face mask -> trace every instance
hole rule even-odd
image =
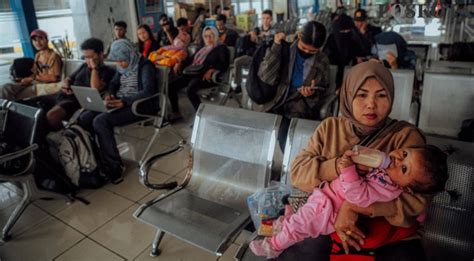
[[[312,57],[314,54],[308,53],[305,52],[298,48],[297,47],[299,55],[305,59]]]

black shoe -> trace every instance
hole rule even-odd
[[[241,85],[239,85],[234,89],[234,93],[238,94],[242,92],[242,90]]]
[[[110,175],[110,182],[115,185],[121,183],[123,180],[123,176],[125,172],[126,169],[124,165],[122,165],[118,171],[114,172],[114,174]]]

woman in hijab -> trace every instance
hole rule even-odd
[[[170,120],[175,121],[181,119],[182,117],[179,111],[178,96],[178,91],[183,88],[187,87],[187,95],[193,106],[197,110],[201,102],[201,101],[197,93],[200,89],[208,88],[216,85],[212,81],[212,76],[216,71],[224,72],[227,70],[230,62],[230,54],[228,48],[219,42],[218,32],[214,27],[206,26],[203,30],[202,35],[204,40],[205,46],[200,49],[194,56],[191,65],[184,69],[183,74],[170,83],[169,90],[170,101],[172,109],[172,115],[169,116]]]
[[[329,118],[325,120],[318,126],[305,149],[299,153],[292,164],[291,171],[292,185],[303,191],[309,192],[324,181],[332,181],[338,177],[336,166],[341,154],[355,145],[360,144],[386,152],[405,147],[420,146],[425,144],[425,138],[419,129],[406,122],[394,120],[388,117],[392,107],[394,95],[394,85],[391,73],[381,64],[375,61],[368,61],[355,66],[350,70],[343,84],[341,95],[341,108],[342,116]],[[427,205],[427,196],[403,192],[399,198],[391,202],[383,203],[376,203],[366,208],[360,208],[345,202],[338,214],[335,226],[337,235],[342,241],[344,248],[350,246],[358,250],[362,247],[373,249],[377,260],[384,260],[388,257],[396,256],[398,260],[425,260],[424,253],[420,240],[415,237],[416,225],[416,219],[425,209]],[[278,259],[285,260],[328,260],[332,242],[330,236],[323,236],[315,239],[310,238],[286,250]],[[364,219],[356,225],[359,215],[374,217],[374,219]],[[390,247],[381,247],[391,242]],[[359,170],[363,171],[364,167],[358,166]]]
[[[364,54],[363,42],[356,30],[357,30],[351,17],[344,14],[342,14],[332,23],[332,31],[325,46],[324,51],[327,54],[331,64],[339,66],[336,79],[336,86],[340,88],[343,78],[344,66],[355,64],[357,57],[364,57],[368,54]]]
[[[93,111],[86,111],[81,114],[78,120],[78,124],[92,133],[96,134],[100,148],[102,163],[105,173],[112,183],[116,184],[122,181],[122,177],[124,170],[124,166],[121,159],[114,136],[113,127],[126,125],[141,119],[133,113],[131,107],[134,101],[152,96],[157,92],[156,83],[156,72],[153,64],[145,58],[140,55],[133,44],[128,39],[120,39],[113,42],[108,59],[116,62],[116,67],[117,71],[108,88],[108,92],[105,96],[105,102],[107,107],[116,110],[102,113]],[[159,108],[159,99],[153,98],[140,104],[140,112],[147,114],[154,114]]]

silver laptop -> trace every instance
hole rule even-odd
[[[94,89],[96,88],[77,86],[70,86],[80,104],[84,109],[92,111],[101,112],[111,112],[116,110],[119,108],[107,108],[107,107],[98,90]]]

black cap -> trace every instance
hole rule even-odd
[[[354,14],[354,20],[357,21],[364,21],[368,18],[367,13],[364,9],[357,9]]]

